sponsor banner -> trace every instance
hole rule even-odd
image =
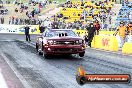
[[[79,85],[90,84],[90,83],[93,84],[93,83],[96,84],[94,83],[99,84],[101,83],[102,84],[106,83],[117,84],[115,83],[120,84],[118,83],[125,84],[130,83],[131,79],[131,76],[128,74],[87,74],[83,68],[84,67],[80,66],[77,71],[76,76],[76,80]]]
[[[39,34],[40,33],[39,29],[39,25],[29,25],[30,29],[30,34]],[[25,28],[24,30],[25,25],[20,25],[17,29],[19,34],[25,34]]]
[[[18,26],[14,25],[6,25],[0,24],[0,33],[14,33],[18,34],[19,33]]]
[[[114,36],[100,35],[95,35],[92,41],[92,46],[93,48],[97,48],[111,51],[118,51],[118,43],[116,37]]]
[[[99,31],[99,35],[113,35],[115,32],[116,31]],[[85,33],[87,33],[87,31],[85,30],[80,30],[82,29],[78,30],[74,30],[75,33],[82,37],[83,35],[84,37]],[[118,34],[119,34],[119,33],[118,32]]]
[[[25,32],[25,28],[24,30],[25,25],[5,25],[1,24],[0,27],[0,33],[7,33],[20,34],[24,34]],[[39,34],[40,33],[39,29],[39,25],[29,25],[30,29],[30,34]]]
[[[81,37],[84,37],[85,33],[87,33],[86,30],[73,30],[75,33]]]

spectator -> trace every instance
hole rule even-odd
[[[15,19],[15,24],[18,25],[18,18]]]
[[[23,8],[21,8],[20,11],[20,13],[23,13]]]
[[[9,23],[10,25],[12,20],[10,16],[9,18]]]
[[[40,33],[43,33],[45,29],[46,28],[42,25],[39,27]]]
[[[12,16],[12,24],[14,24],[15,20],[14,16],[13,18]]]
[[[35,14],[35,9],[32,9],[34,10],[31,12],[32,14],[33,19]]]
[[[2,15],[4,15],[4,10],[0,10]]]
[[[27,10],[26,13],[27,17],[29,13]]]
[[[1,24],[4,24],[4,17],[2,15],[1,20]]]
[[[55,29],[59,29],[58,24],[57,22],[53,22],[52,24],[52,28]]]
[[[132,22],[130,22],[127,27],[127,31],[129,35],[132,35]]]
[[[124,23],[125,22],[120,22],[120,26],[119,26],[114,34],[114,36],[115,34],[116,36],[119,31],[119,34],[121,42],[121,47],[124,45],[127,32],[127,29]]]
[[[17,7],[15,10],[16,14],[18,11]]]
[[[103,29],[107,30],[108,28],[108,24],[104,24],[103,27]]]
[[[94,26],[96,30],[96,35],[99,35],[100,25],[98,20],[96,20],[93,25],[94,25]]]
[[[103,25],[107,17],[105,12],[103,10],[102,12],[101,19],[103,23]]]
[[[93,39],[96,29],[93,24],[94,23],[91,23],[89,29],[87,29],[88,31],[88,46],[92,47],[91,46],[91,43]]]
[[[29,25],[28,27],[27,23],[25,29],[26,41],[31,41],[30,38],[29,29],[30,31]]]
[[[18,18],[18,25],[20,25],[20,18]]]
[[[24,9],[24,5],[25,4],[21,3],[21,9]]]
[[[88,44],[88,33],[85,33],[84,38],[86,46],[87,48]]]
[[[22,19],[20,19],[20,25],[22,25]]]
[[[110,15],[109,18],[109,24],[111,24],[112,17]]]

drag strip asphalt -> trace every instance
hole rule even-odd
[[[12,70],[14,69],[16,75],[20,80],[24,86],[26,88],[74,88],[131,88],[132,84],[132,82],[129,83],[131,84],[87,84],[83,86],[78,85],[75,77],[77,69],[80,65],[82,65],[88,74],[130,74],[132,77],[132,58],[131,56],[121,55],[114,53],[97,50],[89,48],[87,48],[84,58],[81,58],[76,55],[70,56],[52,56],[51,58],[47,59],[43,58],[42,56],[37,54],[35,47],[35,41],[30,42],[26,42],[21,39],[25,36],[22,36],[16,35],[8,35],[7,41],[6,42],[6,37],[2,38],[3,40],[4,41],[0,41],[0,50],[1,54],[11,66]],[[16,39],[15,40],[15,36],[18,38]]]

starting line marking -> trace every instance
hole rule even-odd
[[[1,72],[1,68],[0,71],[0,88],[8,88],[8,87],[4,78]]]

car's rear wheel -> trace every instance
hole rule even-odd
[[[84,57],[84,53],[79,53],[80,58],[81,57]]]
[[[40,55],[44,54],[42,52],[39,48],[36,42],[36,49],[38,54]]]
[[[38,48],[37,51],[38,55],[42,55],[42,53]]]
[[[40,55],[42,55],[42,53],[37,47],[37,53]]]

